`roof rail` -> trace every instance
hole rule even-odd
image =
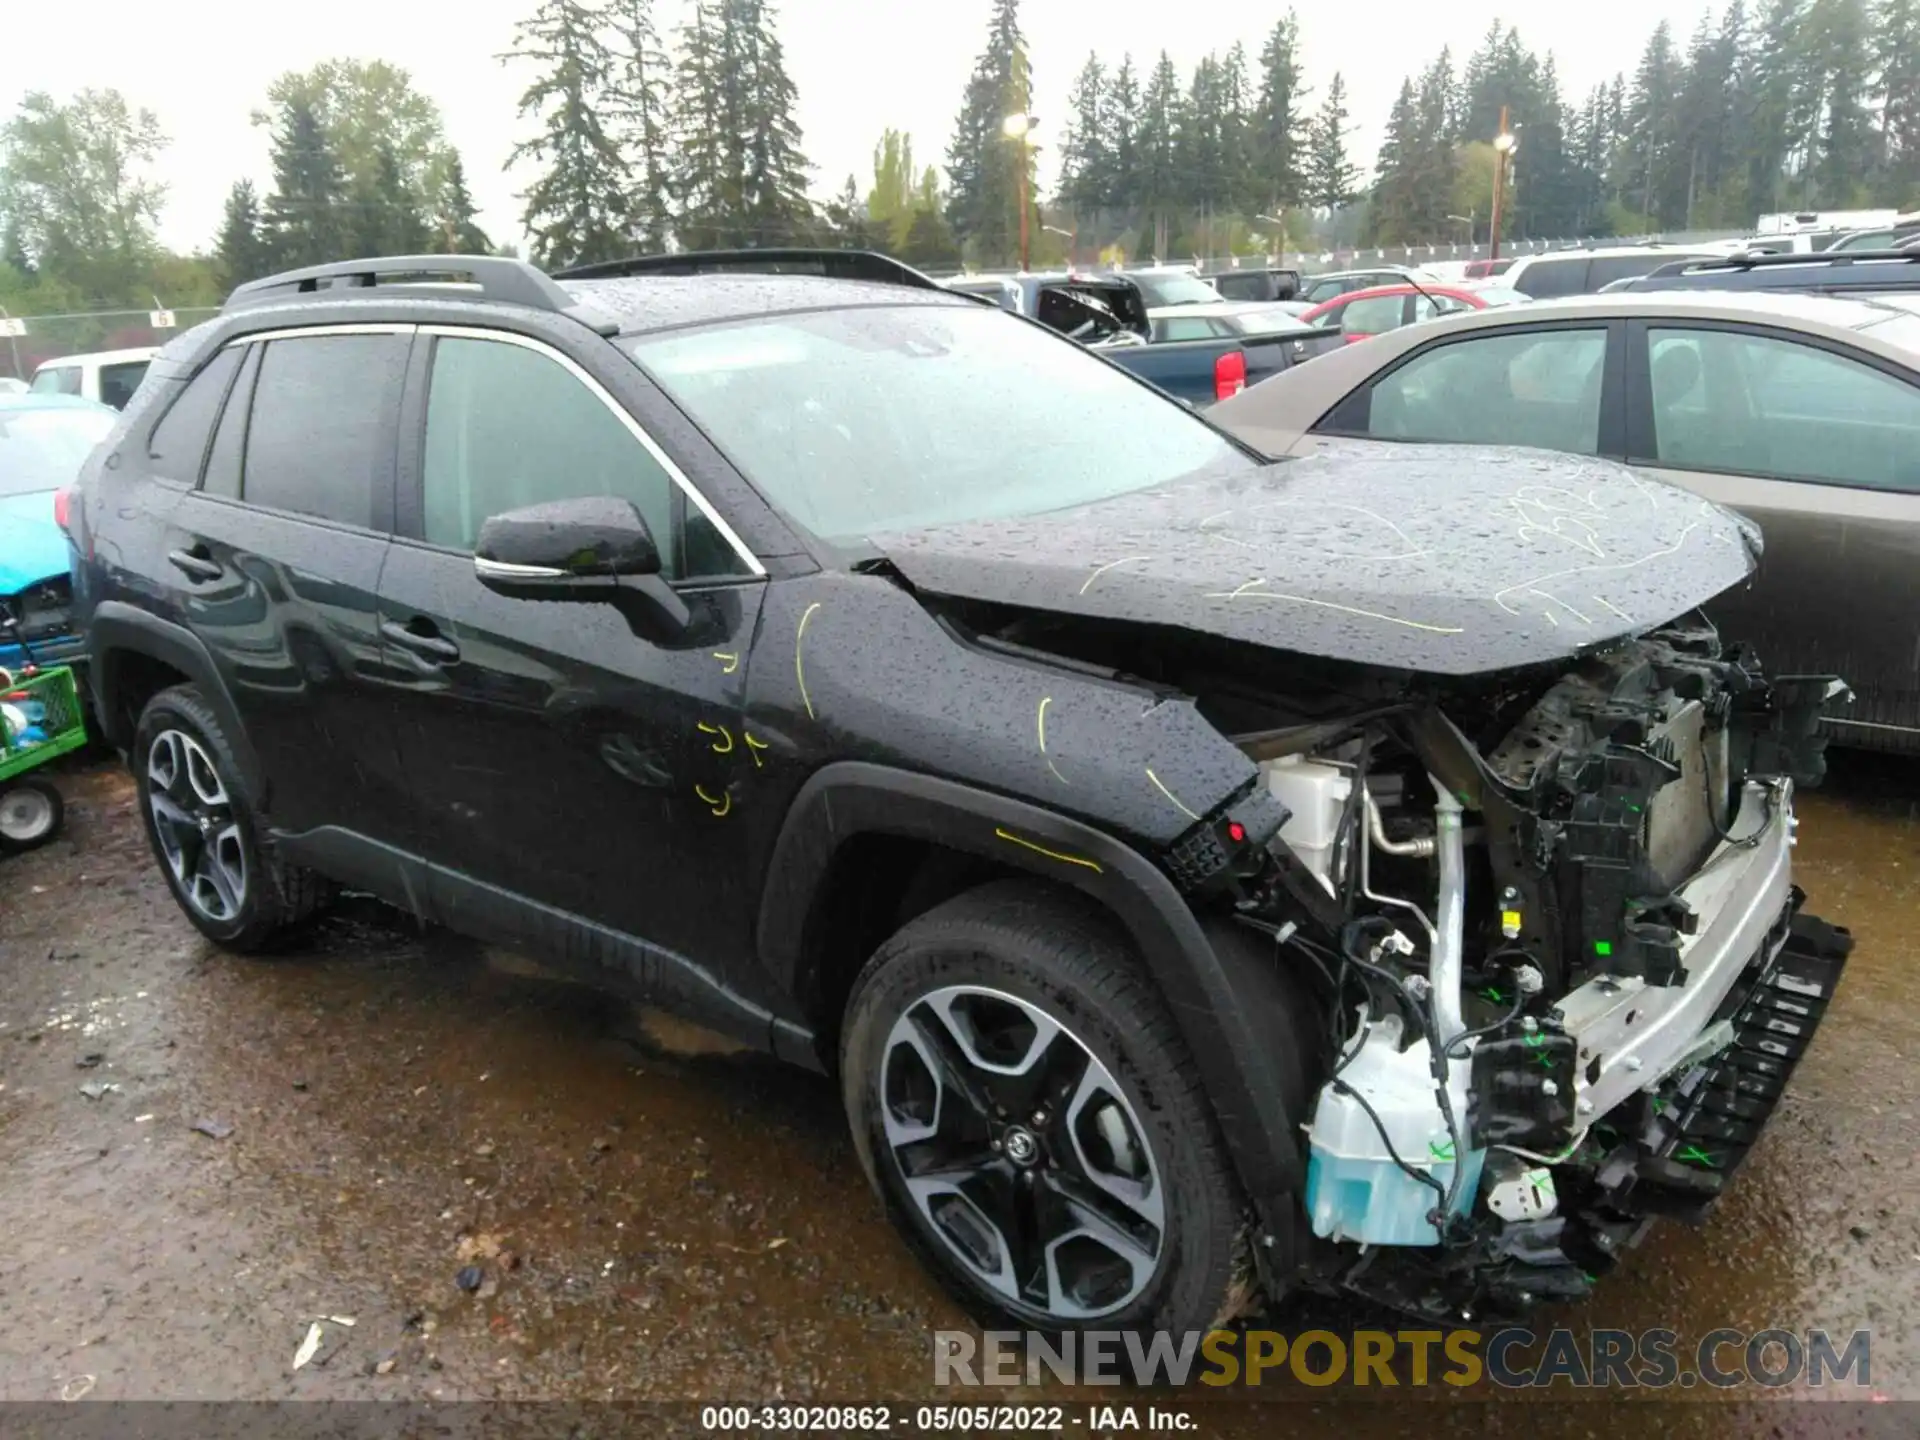
[[[1686,259],[1671,262],[1652,272],[1652,276],[1703,273],[1718,270],[1743,271],[1799,266],[1844,267],[1862,263],[1910,262],[1920,264],[1920,250],[1887,249],[1838,252],[1773,252],[1751,251],[1721,257]]]
[[[345,299],[345,292],[390,290],[522,306],[569,316],[604,334],[617,333],[618,323],[604,318],[528,262],[510,257],[462,255],[416,255],[357,259],[305,267],[247,282],[233,289],[222,308],[224,312],[316,295]]]
[[[576,266],[557,272],[555,278],[569,280],[613,279],[641,276],[687,276],[722,273],[804,274],[898,285],[919,289],[946,290],[939,282],[896,259],[873,251],[814,247],[775,247],[758,249],[720,250],[637,256],[621,260]]]

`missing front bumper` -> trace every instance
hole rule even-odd
[[[1748,782],[1729,832],[1738,839],[1721,843],[1677,894],[1699,919],[1694,933],[1681,940],[1679,957],[1686,979],[1678,985],[1655,985],[1638,976],[1601,975],[1568,994],[1556,1009],[1566,1034],[1577,1042],[1575,1124],[1582,1128],[1603,1120],[1634,1095],[1651,1089],[1686,1062],[1740,977],[1759,955],[1769,959],[1785,937],[1780,918],[1790,902],[1793,823],[1791,781]]]

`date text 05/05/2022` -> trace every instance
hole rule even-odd
[[[760,1434],[795,1432],[852,1433],[1056,1433],[1080,1430],[1101,1434],[1121,1431],[1190,1432],[1199,1428],[1196,1419],[1185,1409],[1160,1405],[927,1405],[915,1406],[873,1405],[709,1405],[700,1410],[703,1430]]]

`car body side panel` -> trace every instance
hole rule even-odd
[[[1837,673],[1854,689],[1855,703],[1828,716],[1842,740],[1875,741],[1887,726],[1920,733],[1920,495],[1647,466],[1644,472],[1739,510],[1760,523],[1767,543],[1753,583],[1717,598],[1707,609],[1727,638],[1753,641],[1766,672],[1773,675]]]
[[[781,820],[813,768],[836,759],[937,770],[958,782],[1034,801],[1136,843],[1164,847],[1255,780],[1254,764],[1201,716],[1190,699],[964,643],[895,582],[874,576],[827,574],[770,586],[755,642],[743,727],[766,747],[735,756],[734,817],[755,829],[754,874],[768,862]],[[1025,848],[1017,837],[997,844],[1008,857]]]

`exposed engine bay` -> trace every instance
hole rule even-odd
[[[1314,1236],[1329,1245],[1322,1278],[1414,1312],[1456,1318],[1582,1295],[1651,1215],[1695,1212],[1715,1197],[1763,1123],[1835,982],[1849,943],[1844,933],[1798,916],[1788,868],[1794,785],[1821,778],[1820,712],[1844,688],[1829,676],[1769,683],[1700,621],[1668,628],[1588,657],[1540,690],[1418,707],[1342,727],[1317,726],[1240,738],[1285,817],[1265,864],[1235,880],[1240,918],[1270,931],[1281,955],[1306,964],[1327,1004],[1327,1073],[1313,1109],[1305,1207]]]
[[[1223,908],[1272,940],[1274,961],[1295,973],[1322,1006],[1318,1090],[1303,1125],[1309,1151],[1303,1207],[1313,1238],[1303,1281],[1444,1321],[1480,1317],[1582,1296],[1656,1216],[1701,1214],[1757,1137],[1835,987],[1852,942],[1845,932],[1803,915],[1790,873],[1794,789],[1823,777],[1822,712],[1846,690],[1834,676],[1769,678],[1698,615],[1565,661],[1467,678],[1418,678],[1246,650],[1193,636],[1176,652],[1081,623],[1031,615],[996,629],[999,639],[1096,664],[1188,694],[1259,769],[1256,791],[1180,839],[1164,861],[1196,909]],[[1303,1275],[1266,1275],[1269,1291],[1301,1285]]]

